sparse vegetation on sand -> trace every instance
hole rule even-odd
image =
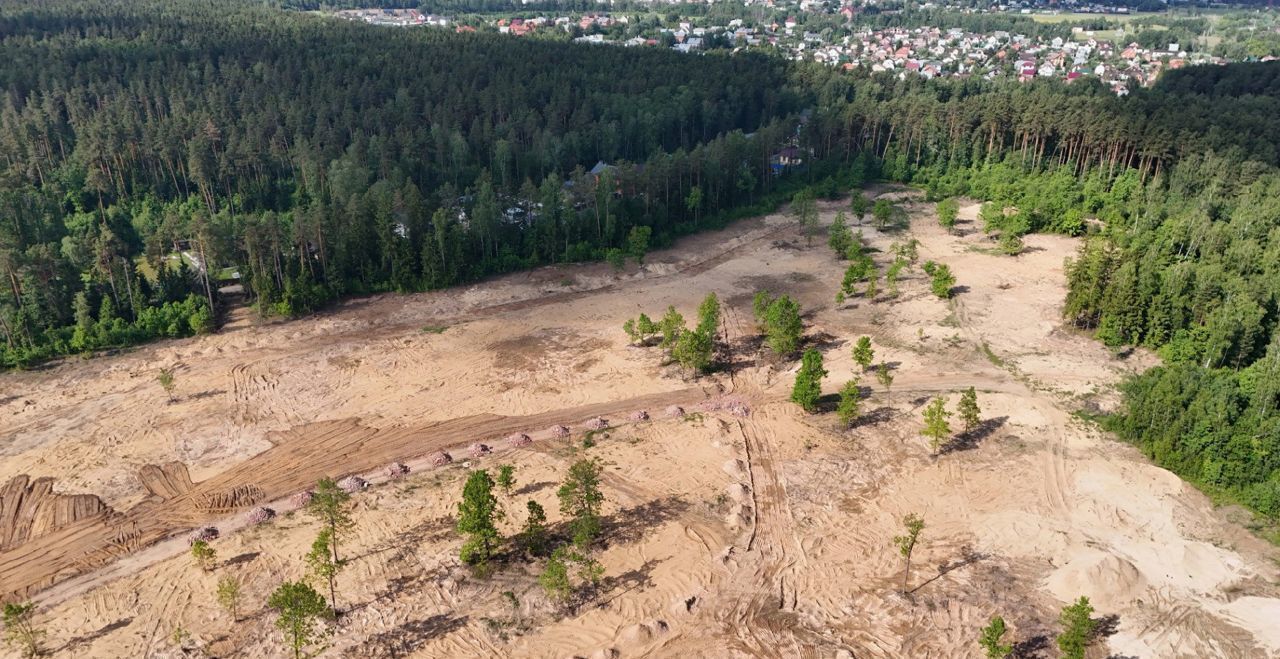
[[[1061,331],[1054,307],[1071,239],[1036,237],[1018,260],[963,248],[988,239],[964,228],[977,209],[961,197],[956,232],[944,230],[914,192],[874,186],[867,198],[893,197],[911,222],[889,236],[867,228],[859,251],[875,265],[882,303],[831,305],[850,260],[798,239],[790,210],[646,257],[648,267],[621,279],[591,264],[490,281],[466,295],[384,296],[319,317],[303,341],[289,338],[302,326],[273,324],[18,376],[24,396],[0,402],[0,418],[27,424],[15,459],[34,466],[56,463],[82,476],[46,491],[33,479],[5,486],[39,508],[102,515],[81,492],[100,492],[112,513],[26,539],[0,527],[6,558],[39,549],[51,561],[114,542],[120,557],[103,573],[83,554],[81,579],[57,582],[61,597],[30,614],[46,649],[73,645],[82,656],[140,656],[160,649],[221,656],[392,655],[405,650],[436,654],[643,654],[659,648],[712,656],[727,647],[809,647],[823,656],[875,648],[888,655],[1007,656],[1011,647],[1076,653],[1085,615],[1060,611],[1088,594],[1088,653],[1161,656],[1178,652],[1148,605],[1156,589],[1169,605],[1193,608],[1210,592],[1222,603],[1176,635],[1180,642],[1219,643],[1241,657],[1265,651],[1265,625],[1249,616],[1273,605],[1266,593],[1229,597],[1227,589],[1269,569],[1266,554],[1181,485],[1095,428],[1071,422],[1078,405],[1099,414],[1124,369],[1151,357],[1138,351],[1122,363],[1080,334]],[[696,331],[713,338],[712,366],[697,376],[665,355]],[[923,255],[946,263],[969,290],[946,302],[911,263]],[[54,438],[55,419],[70,413],[120,430],[111,442],[89,432]],[[181,364],[181,397],[164,405],[155,382],[155,363]],[[0,561],[4,584],[30,578],[39,592],[41,559]],[[670,311],[627,345],[617,328],[645,309]],[[138,454],[159,456],[136,483],[94,462],[124,463]],[[441,318],[469,329],[442,343],[411,338]],[[820,231],[846,203],[815,200]],[[280,510],[268,524],[247,529],[250,512]],[[76,541],[101,526],[114,531],[96,546]],[[189,552],[199,539],[214,556],[203,566]],[[189,475],[167,452],[200,460]],[[566,274],[578,281],[571,296],[554,286]],[[866,620],[828,601],[879,612]],[[908,635],[886,630],[927,628],[947,633]],[[886,304],[892,267],[899,296]],[[73,375],[93,388],[58,386]],[[156,429],[183,428],[178,443]],[[801,619],[833,632],[816,637]],[[151,650],[141,629],[159,629]],[[1048,550],[1026,538],[1054,538]]]

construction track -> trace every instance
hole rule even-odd
[[[279,499],[309,487],[321,478],[366,473],[390,464],[435,452],[461,449],[476,441],[491,443],[511,433],[541,431],[555,424],[576,425],[590,418],[624,415],[638,409],[660,409],[673,404],[693,405],[709,396],[700,387],[523,416],[477,415],[415,427],[372,428],[352,419],[305,424],[273,438],[274,447],[206,481],[184,484],[185,468],[167,470],[180,472],[160,485],[152,478],[143,478],[153,496],[124,513],[108,511],[77,521],[0,553],[0,579],[5,595],[25,595],[95,569],[169,537],[236,512]]]

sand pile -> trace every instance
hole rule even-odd
[[[1082,596],[1087,596],[1095,607],[1101,610],[1116,610],[1140,598],[1147,587],[1147,580],[1134,564],[1118,556],[1089,550],[1074,558],[1068,563],[1050,574],[1046,581],[1047,588],[1063,601],[1070,601]]]

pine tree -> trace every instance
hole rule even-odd
[[[515,466],[507,464],[498,466],[498,474],[496,480],[496,484],[502,491],[506,498],[511,498],[516,482],[515,475]]]
[[[580,547],[587,547],[601,532],[601,522],[599,515],[604,498],[600,488],[600,464],[594,460],[579,460],[571,466],[565,481],[557,492],[562,514],[569,516],[573,543]]]
[[[845,212],[838,212],[829,229],[828,245],[838,259],[845,259],[849,250],[852,245],[853,239],[851,231],[848,227]]]
[[[803,322],[800,315],[800,306],[788,296],[784,295],[770,302],[765,313],[765,325],[766,343],[775,354],[783,356],[793,353],[799,346],[801,336],[803,332]]]
[[[812,189],[807,188],[795,194],[792,200],[792,214],[795,218],[801,234],[805,237],[808,245],[812,245],[812,236],[817,226],[818,216],[815,195]]]
[[[823,367],[823,358],[820,352],[812,348],[805,351],[802,358],[801,366],[797,373],[791,397],[792,401],[797,403],[806,411],[811,413],[816,410],[817,403],[821,396],[821,381],[828,373]]]
[[[862,336],[856,341],[852,354],[855,361],[865,372],[873,362],[874,358],[874,353],[871,340],[869,336]]]
[[[837,415],[842,426],[848,426],[858,419],[860,412],[860,387],[857,379],[847,381],[840,391],[840,398],[837,407]]]
[[[312,576],[326,585],[330,592],[330,603],[332,612],[337,616],[338,610],[336,603],[336,576],[345,563],[334,562],[331,549],[332,533],[328,527],[323,527],[319,533],[305,559]]]
[[[662,337],[660,344],[662,348],[670,350],[675,346],[677,340],[682,333],[686,331],[684,318],[673,306],[669,306],[666,312],[659,323],[659,327]]]
[[[714,351],[712,337],[701,329],[681,333],[670,355],[677,363],[695,373],[700,373],[706,371],[712,363]]]
[[[458,506],[457,530],[468,536],[460,551],[460,558],[463,562],[473,566],[484,567],[492,556],[500,537],[495,522],[501,515],[496,498],[493,493],[494,483],[486,470],[477,470],[471,472],[464,486],[462,498]]]
[[[329,545],[331,550],[333,563],[340,564],[341,560],[338,547],[340,539],[350,533],[354,527],[349,510],[350,494],[341,489],[334,479],[326,477],[320,480],[315,487],[310,501],[307,506],[307,511],[329,530]]]
[[[649,317],[645,313],[641,313],[636,320],[635,329],[641,343],[645,342],[653,335],[659,332],[659,326]]]
[[[866,196],[860,190],[856,190],[852,193],[851,202],[851,211],[860,224],[864,218],[867,212],[869,206],[869,202]]]
[[[216,552],[212,546],[206,541],[202,539],[197,539],[192,542],[190,549],[190,553],[196,565],[202,570],[207,572],[211,570],[216,562]]]
[[[216,597],[219,605],[231,615],[234,622],[239,622],[239,609],[242,599],[242,591],[240,583],[234,575],[225,575],[217,582]]]
[[[561,546],[549,558],[538,580],[549,598],[561,605],[567,604],[572,595],[572,585],[570,578],[568,566],[565,555],[565,549]]]
[[[1006,623],[1002,617],[996,616],[991,619],[990,624],[982,629],[979,643],[985,652],[988,659],[1004,659],[1012,653],[1013,646],[1001,642],[1007,631]]]
[[[1091,617],[1094,611],[1087,597],[1082,596],[1076,602],[1063,608],[1060,616],[1060,620],[1063,630],[1056,639],[1065,659],[1083,659],[1087,648],[1091,640],[1096,624]]]
[[[895,214],[896,208],[891,202],[885,199],[878,199],[874,204],[872,211],[873,218],[877,228],[882,230],[888,228]]]
[[[925,425],[921,432],[925,436],[930,438],[930,446],[936,452],[946,438],[950,435],[951,429],[947,420],[952,414],[945,409],[945,402],[943,398],[937,397],[924,409],[923,416]]]
[[[894,543],[904,560],[904,571],[902,587],[902,592],[906,595],[907,591],[912,554],[924,527],[924,521],[917,515],[913,513],[904,517],[902,522],[906,533],[894,537]]]
[[[898,281],[902,271],[908,262],[901,258],[896,258],[886,271],[885,277],[888,288],[889,295],[896,298],[899,294]]]
[[[713,291],[705,297],[698,309],[698,322],[696,330],[704,334],[708,337],[714,340],[719,331],[721,308],[718,298]]]
[[[970,432],[977,428],[981,421],[980,416],[981,412],[977,402],[976,389],[971,386],[962,393],[958,406],[958,412],[963,423],[965,432]]]
[[[936,208],[939,224],[949,231],[954,229],[958,214],[959,206],[958,201],[954,198],[948,198],[938,203]]]
[[[170,404],[176,401],[174,394],[176,386],[176,382],[174,369],[170,368],[161,368],[158,373],[157,380],[166,394]]]
[[[882,362],[877,369],[876,376],[879,383],[884,387],[888,401],[891,405],[891,387],[894,377],[887,364]]]
[[[525,551],[535,556],[541,555],[546,549],[547,543],[546,514],[544,508],[535,501],[530,500],[526,502],[527,514],[524,526],[520,533],[519,540]]]
[[[758,324],[762,326],[766,325],[768,309],[775,299],[768,291],[757,291],[753,297],[752,303],[753,315]]]
[[[953,288],[956,284],[956,280],[949,267],[945,264],[935,264],[934,268],[926,268],[927,272],[931,275],[932,279],[931,284],[931,291],[938,297],[944,299],[950,299],[953,295]]]

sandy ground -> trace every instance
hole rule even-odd
[[[179,625],[214,656],[277,657],[285,653],[263,601],[279,582],[304,576],[303,557],[318,527],[304,513],[289,513],[264,526],[243,529],[243,510],[215,510],[192,502],[237,485],[259,488],[259,503],[277,500],[323,474],[368,473],[378,484],[355,498],[357,530],[344,546],[351,562],[339,578],[342,617],[325,644],[324,656],[786,656],[977,657],[976,634],[992,615],[1004,615],[1024,656],[1055,656],[1056,611],[1067,601],[1087,594],[1107,624],[1091,656],[1280,657],[1280,597],[1275,548],[1256,539],[1181,481],[1071,413],[1115,405],[1114,382],[1153,361],[1143,353],[1118,361],[1102,346],[1062,327],[1063,263],[1077,243],[1063,237],[1033,236],[1021,257],[1000,256],[973,223],[977,206],[965,207],[957,235],[946,233],[914,193],[887,191],[906,200],[922,258],[949,263],[962,289],[951,303],[934,298],[918,268],[902,282],[900,297],[833,303],[843,267],[817,237],[810,248],[781,213],[689,239],[618,275],[599,265],[544,269],[448,292],[354,301],[318,318],[256,326],[243,317],[218,336],[158,344],[115,356],[0,377],[0,482],[18,474],[56,477],[58,492],[92,493],[154,534],[95,563],[77,557],[39,583],[32,568],[85,548],[101,521],[0,554],[6,590],[35,587],[57,657],[183,656],[170,638]],[[452,516],[468,468],[515,464],[519,483],[504,531],[520,526],[525,499],[538,500],[559,523],[554,491],[568,465],[585,453],[606,463],[605,582],[592,599],[566,612],[549,605],[536,583],[538,565],[515,561],[483,579],[458,566]],[[828,395],[853,376],[852,341],[867,333],[896,376],[889,393],[865,375],[866,418],[852,429],[839,429],[832,413],[806,415],[786,400],[797,364],[760,355],[749,298],[761,288],[796,297],[806,309],[809,341],[825,352]],[[712,290],[724,301],[734,369],[690,383],[662,364],[656,350],[628,346],[620,327],[625,318],[675,305],[690,319],[700,298]],[[935,457],[919,434],[925,403],[976,386],[986,423],[972,439]],[[143,464],[185,462],[196,484],[188,494],[153,495],[136,476]],[[207,521],[222,528],[217,571],[203,574],[184,554],[186,527]],[[926,524],[904,597],[902,562],[891,542],[907,512],[921,514]],[[235,623],[213,603],[214,584],[227,573],[247,584],[246,618]],[[580,423],[602,412],[616,425],[596,446],[584,449]],[[160,366],[177,367],[178,401],[169,405],[154,376]],[[414,474],[393,484],[374,477],[391,458],[409,461]],[[883,268],[894,239],[862,228]],[[502,435],[521,428],[536,438],[530,448],[508,449]],[[494,445],[494,455],[471,460],[460,450],[473,440]],[[422,456],[439,447],[451,451],[455,463],[434,469]],[[572,439],[552,439],[545,430],[554,421],[576,426]],[[668,403],[694,413],[682,419],[665,418]],[[745,417],[727,410],[725,400],[750,408]],[[627,421],[641,407],[653,421]],[[839,204],[823,204],[829,222]]]

